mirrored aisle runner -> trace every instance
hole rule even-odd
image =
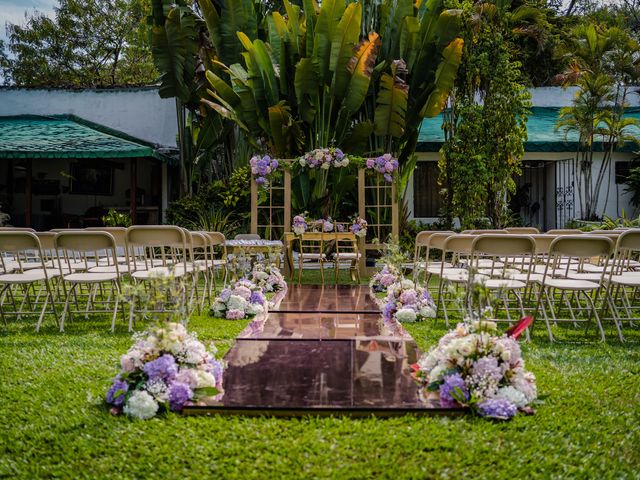
[[[383,324],[377,305],[365,286],[291,286],[278,308],[263,318],[255,320],[236,338],[236,342],[224,358],[228,363],[223,382],[225,392],[220,401],[210,405],[185,408],[184,414],[306,415],[313,414],[380,415],[387,416],[409,413],[428,414],[451,414],[457,411],[441,409],[437,402],[421,400],[416,382],[412,379],[410,365],[416,362],[421,353],[412,337],[400,325],[388,326]]]

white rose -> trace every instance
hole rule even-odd
[[[328,170],[330,168],[330,164],[327,162],[328,163],[324,163],[321,165],[321,169]]]
[[[306,167],[306,161],[304,157],[301,157],[299,160],[300,165],[304,167],[305,165]]]
[[[133,393],[129,398],[123,409],[124,413],[133,418],[144,419],[152,418],[157,413],[159,406],[152,396],[147,392],[143,390],[140,390]]]

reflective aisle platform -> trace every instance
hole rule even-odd
[[[183,413],[189,415],[231,414],[293,416],[310,415],[390,416],[410,413],[428,415],[441,414],[450,415],[462,413],[462,409],[442,409],[437,401],[424,399],[411,375],[411,367],[422,353],[410,335],[399,324],[387,325],[382,321],[377,305],[366,287],[330,287],[302,286],[291,288],[277,310],[251,322],[238,336],[235,344],[224,357],[228,365],[223,378],[224,394],[220,400],[206,405],[185,407]]]

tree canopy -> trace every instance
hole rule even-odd
[[[59,5],[55,8],[53,19],[40,12],[27,14],[23,25],[7,24],[8,43],[0,46],[0,67],[5,84],[35,87],[102,87],[150,84],[156,77],[147,38],[146,18],[149,13],[149,4],[144,0],[59,0]]]

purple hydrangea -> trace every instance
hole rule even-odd
[[[472,376],[480,378],[489,378],[497,382],[501,380],[503,376],[502,370],[498,364],[497,360],[494,356],[480,357],[474,364],[472,368]]]
[[[253,291],[250,297],[249,302],[253,304],[257,304],[262,305],[264,304],[264,298],[263,294],[259,291]]]
[[[169,393],[169,397],[170,409],[173,411],[177,411],[182,410],[185,404],[193,398],[193,392],[189,386],[185,383],[178,382],[174,382],[171,386]]]
[[[128,391],[129,386],[127,382],[119,379],[121,378],[116,378],[113,384],[109,390],[106,395],[106,399],[107,403],[111,404],[118,407],[124,405],[125,395]]]
[[[482,402],[477,405],[479,415],[486,417],[505,420],[514,417],[517,412],[517,407],[507,400],[498,398],[492,398],[494,399],[489,399]]]
[[[219,298],[224,301],[227,301],[231,295],[231,289],[227,288],[224,288],[220,293]]]
[[[384,305],[383,310],[383,318],[387,320],[391,319],[396,309],[395,301],[390,301]]]
[[[224,366],[222,362],[212,357],[209,361],[211,368],[211,373],[215,379],[216,385],[220,385],[222,383],[222,379],[224,371]]]
[[[469,392],[464,380],[459,373],[455,373],[444,378],[444,381],[439,388],[440,403],[443,408],[453,408],[458,406],[462,403],[466,403],[469,399]]]
[[[149,380],[160,379],[167,381],[173,380],[178,372],[178,367],[173,356],[169,354],[164,354],[158,358],[145,364],[144,367],[144,373],[148,376]]]

